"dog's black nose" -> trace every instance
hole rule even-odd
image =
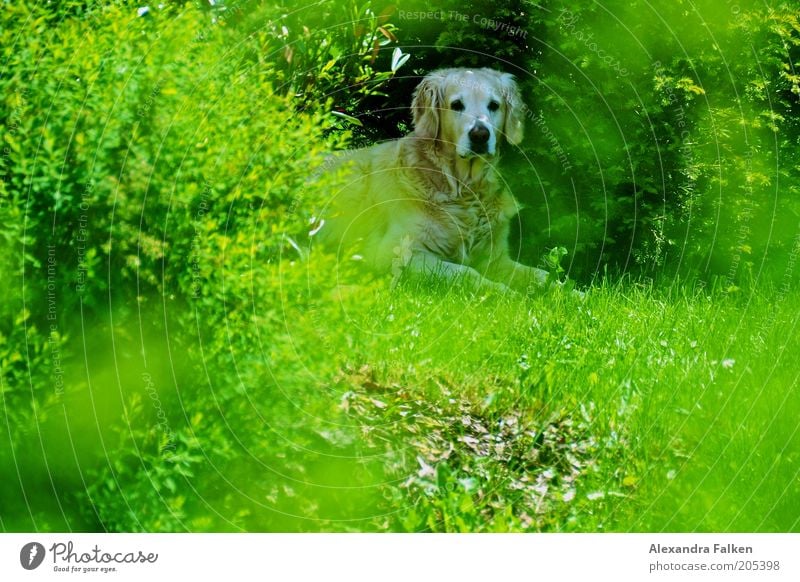
[[[489,129],[484,125],[480,123],[476,123],[470,130],[468,134],[472,144],[480,145],[485,144],[488,142],[490,135]]]

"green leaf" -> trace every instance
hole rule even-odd
[[[336,111],[331,111],[332,114],[346,121],[351,124],[361,127],[363,126],[362,122],[358,119],[342,112]]]

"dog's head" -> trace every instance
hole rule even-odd
[[[478,69],[453,68],[435,71],[426,76],[420,83],[414,93],[412,108],[415,135],[428,139],[434,139],[444,147],[454,148],[457,156],[496,155],[498,138],[503,137],[510,144],[517,145],[523,138],[523,107],[518,88],[512,75],[486,68]]]

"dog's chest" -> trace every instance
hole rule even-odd
[[[470,257],[479,250],[483,253],[486,248],[500,243],[499,237],[504,236],[506,231],[505,225],[512,215],[513,201],[508,197],[501,195],[493,196],[487,199],[466,195],[455,198],[442,195],[434,198],[428,205],[429,224],[421,242],[430,251],[449,261],[465,264],[470,262]]]

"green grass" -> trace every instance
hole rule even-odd
[[[43,414],[40,429],[62,507],[34,502],[39,511],[37,523],[6,518],[5,528],[148,530],[373,531],[799,531],[800,502],[797,368],[792,355],[798,350],[796,297],[663,292],[631,284],[594,288],[584,302],[561,292],[527,299],[517,295],[475,295],[463,289],[408,283],[392,290],[380,282],[335,287],[326,264],[310,262],[271,268],[282,292],[273,304],[250,304],[248,318],[231,309],[226,325],[206,329],[201,312],[173,304],[143,311],[148,367],[173,434],[170,451],[140,377],[141,341],[130,333],[139,318],[135,311],[115,317],[116,328],[86,330],[93,343],[71,361],[87,359],[87,368],[69,379],[63,414]],[[29,491],[48,490],[44,474],[27,476]],[[18,459],[39,447],[16,445]],[[58,435],[76,434],[68,444]]]
[[[343,303],[353,315],[351,324],[312,325],[345,362],[344,384],[358,404],[350,411],[377,442],[389,442],[407,461],[398,477],[406,480],[396,494],[404,507],[390,527],[464,531],[509,529],[651,531],[795,531],[800,527],[797,424],[798,410],[797,370],[791,355],[797,347],[794,297],[773,304],[766,298],[672,294],[621,286],[593,290],[585,303],[556,293],[528,300],[518,297],[476,297],[462,293],[412,290],[375,298],[365,310],[363,298]],[[302,337],[304,322],[297,321],[290,327]],[[297,356],[313,363],[313,348]]]

